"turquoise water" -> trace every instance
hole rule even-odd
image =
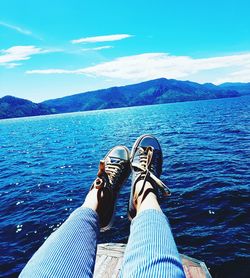
[[[130,149],[137,137],[144,133],[154,134],[161,143],[164,155],[163,173],[162,178],[172,190],[172,196],[161,204],[169,219],[180,252],[205,261],[210,268],[215,277],[235,277],[233,272],[240,268],[244,270],[239,277],[249,277],[249,227],[247,223],[249,208],[250,152],[249,154],[250,130],[249,120],[250,97],[239,98],[158,105],[151,106],[87,112],[28,118],[5,120],[0,120],[0,190],[1,204],[0,208],[1,264],[1,277],[15,277],[35,251],[52,232],[59,227],[71,212],[81,204],[96,174],[98,162],[110,148],[118,144],[127,145]],[[123,188],[117,203],[117,213],[113,229],[100,235],[100,242],[126,242],[129,234],[129,222],[126,217],[130,186],[130,179]]]

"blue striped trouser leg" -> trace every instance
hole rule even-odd
[[[166,216],[160,211],[149,209],[138,214],[132,221],[130,234],[127,246],[125,252],[123,264],[120,277],[128,277],[139,278],[148,277],[146,278],[155,277],[184,278],[185,276],[177,248]]]
[[[54,277],[58,278],[63,277],[68,278],[75,277],[92,277],[94,269],[96,255],[97,239],[99,231],[99,219],[97,213],[91,209],[80,207],[73,212],[65,222],[61,225],[59,229],[50,235],[44,243],[33,256],[22,271],[19,277],[32,278],[45,277],[47,278]]]

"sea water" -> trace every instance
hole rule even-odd
[[[249,275],[249,229],[247,218],[249,212],[250,154],[250,97],[147,106],[26,118],[4,120],[0,120],[0,195],[1,277],[16,277],[32,255],[52,232],[58,228],[74,209],[81,205],[88,190],[96,176],[98,163],[110,148],[118,144],[131,148],[136,138],[142,134],[149,133],[157,137],[161,144],[164,157],[162,180],[171,188],[172,196],[162,201],[162,207],[169,219],[178,248],[180,252],[206,262],[215,277],[235,277],[235,271],[240,270],[241,275]],[[127,242],[130,223],[127,217],[127,206],[130,190],[130,179],[121,190],[117,203],[117,211],[113,229],[100,235],[99,242]]]

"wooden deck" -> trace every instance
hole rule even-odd
[[[100,244],[98,245],[96,261],[94,274],[94,278],[100,277],[103,278],[114,278],[119,277],[119,272],[121,268],[124,252],[126,244],[109,243],[105,244]],[[187,278],[212,278],[208,271],[208,270],[204,262],[200,261],[184,255],[181,255],[181,257],[186,277]]]

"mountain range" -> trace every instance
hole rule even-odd
[[[99,90],[76,94],[56,99],[49,100],[39,103],[34,103],[28,100],[18,98],[11,96],[6,96],[0,99],[0,119],[9,118],[31,116],[83,111],[104,109],[134,106],[166,103],[224,98],[244,96],[250,94],[250,83],[225,83],[217,86],[211,83],[200,84],[188,81],[181,81],[170,79],[161,78],[136,84]]]

